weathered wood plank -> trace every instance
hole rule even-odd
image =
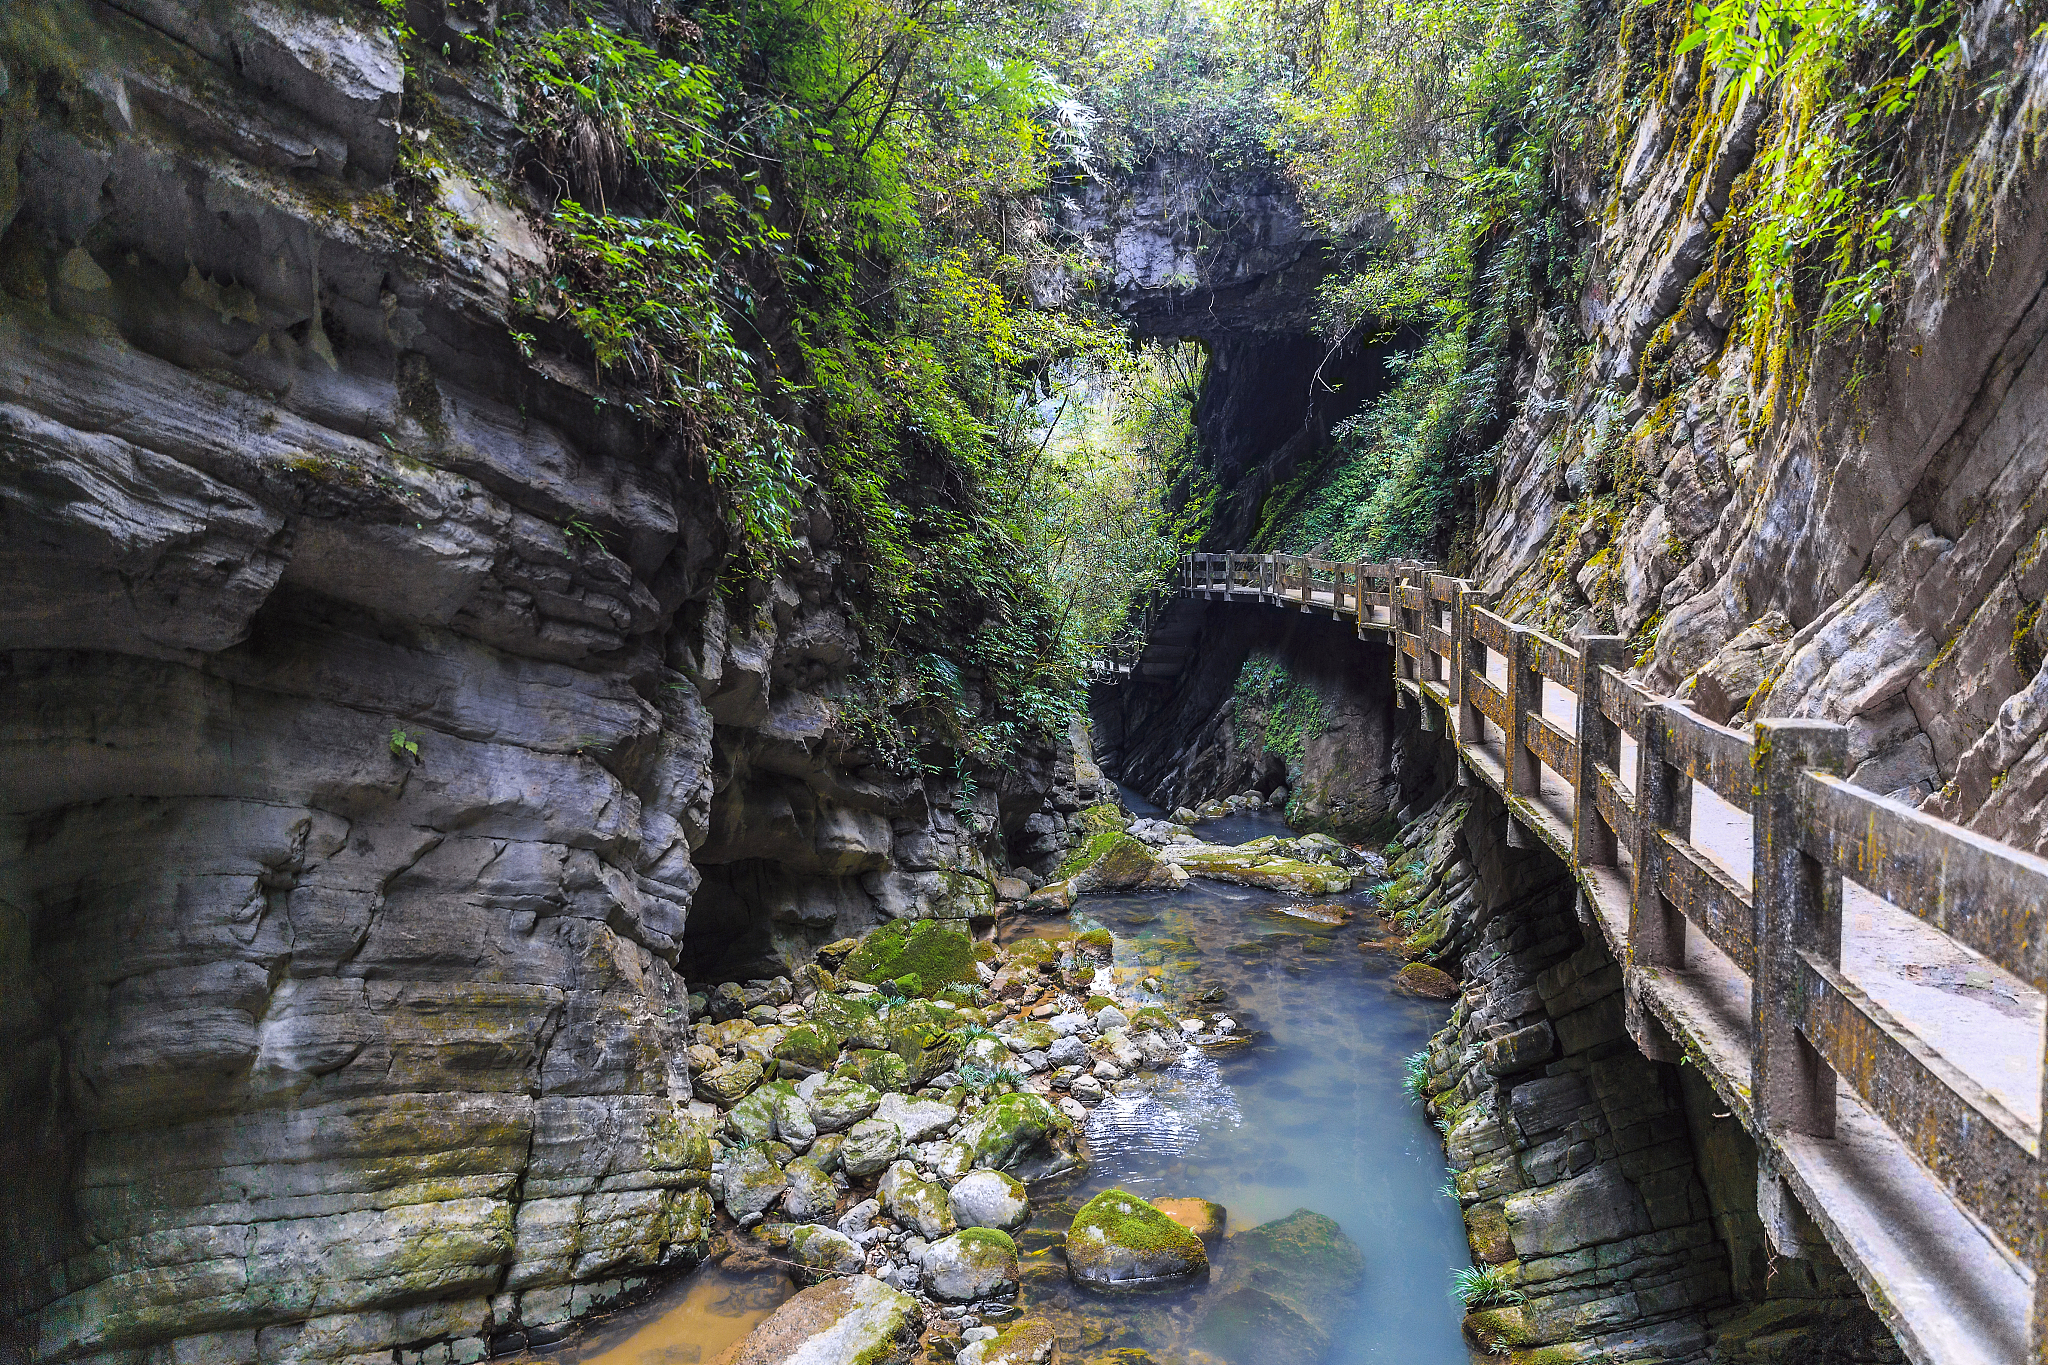
[[[1581,685],[1581,659],[1578,652],[1542,632],[1532,631],[1528,633],[1529,656],[1524,662],[1539,673],[1576,694]]]
[[[1754,975],[1758,959],[1753,904],[1738,884],[1688,841],[1666,829],[1658,832],[1651,855],[1656,883],[1665,898],[1748,975]]]
[[[2038,1136],[1836,969],[1812,953],[1802,952],[1802,1031],[1823,1059],[1856,1092],[1929,1170],[2019,1257],[2031,1256],[2039,1231]]]
[[[1744,813],[1752,810],[1752,790],[1755,782],[1751,745],[1746,737],[1674,704],[1666,703],[1652,710],[1650,723],[1662,723],[1665,737],[1664,760],[1712,790]]]
[[[1531,714],[1525,720],[1525,740],[1531,752],[1569,784],[1573,784],[1578,768],[1578,746],[1576,740],[1543,715]]]
[[[2048,862],[1821,773],[1801,772],[1795,799],[1801,845],[1810,855],[2020,976],[2038,989],[2048,987]]]

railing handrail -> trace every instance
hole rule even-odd
[[[1392,643],[1397,701],[1420,704],[1424,729],[1447,726],[1460,755],[1460,783],[1474,771],[1507,801],[1510,845],[1543,840],[1571,865],[1624,971],[1630,1032],[1652,1057],[1679,1059],[1660,1013],[1662,980],[1685,972],[1684,928],[1695,927],[1752,981],[1748,1082],[1715,1076],[1757,1135],[1763,1156],[1759,1205],[1782,1195],[1773,1163],[1799,1163],[1798,1139],[1833,1137],[1838,1076],[1967,1215],[2034,1276],[2027,1359],[2048,1363],[2048,1158],[2042,1123],[2026,1124],[1840,974],[1844,875],[2040,990],[2048,990],[2048,861],[1846,783],[1847,731],[1824,722],[1758,720],[1753,739],[1627,679],[1622,639],[1586,636],[1577,648],[1490,610],[1491,594],[1428,565],[1231,554],[1219,583],[1212,555],[1191,557],[1183,591],[1327,611]],[[1752,819],[1752,887],[1745,888],[1690,841],[1691,784],[1702,785]],[[1563,687],[1577,705],[1570,733],[1543,713],[1544,681]],[[1573,790],[1568,825],[1541,794],[1545,768]],[[1637,742],[1636,780],[1625,786],[1620,769],[1621,735]],[[1506,657],[1506,687],[1486,677],[1486,650]],[[1878,1307],[1913,1344],[1883,1293]],[[1315,572],[1326,568],[1331,586],[1319,601]],[[1235,568],[1248,560],[1259,567],[1240,581]],[[1489,724],[1503,733],[1497,749],[1484,733]]]

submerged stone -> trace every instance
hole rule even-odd
[[[1153,1206],[1173,1221],[1196,1235],[1206,1247],[1212,1247],[1224,1237],[1228,1213],[1223,1206],[1208,1200],[1196,1198],[1157,1198],[1150,1201]]]
[[[1197,1334],[1204,1348],[1232,1362],[1257,1362],[1261,1365],[1315,1365],[1327,1356],[1333,1343],[1330,1334],[1312,1322],[1291,1303],[1255,1287],[1243,1286],[1224,1294],[1210,1308]]]

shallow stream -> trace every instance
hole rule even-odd
[[[1170,1294],[1108,1300],[1077,1289],[1066,1278],[1061,1242],[1075,1209],[1112,1184],[1147,1197],[1196,1197],[1223,1204],[1233,1233],[1305,1209],[1333,1218],[1364,1254],[1365,1282],[1349,1302],[1330,1304],[1322,1320],[1332,1342],[1327,1365],[1471,1365],[1459,1332],[1463,1308],[1450,1294],[1452,1271],[1471,1264],[1456,1203],[1442,1191],[1446,1176],[1438,1135],[1400,1090],[1404,1062],[1446,1018],[1447,1006],[1394,994],[1390,978],[1401,962],[1370,943],[1377,923],[1362,892],[1330,901],[1351,915],[1339,926],[1281,912],[1288,898],[1199,879],[1179,892],[1084,899],[1069,920],[1022,920],[1004,925],[1004,939],[1101,927],[1113,934],[1119,992],[1143,1002],[1152,977],[1169,1005],[1208,992],[1204,1013],[1225,1012],[1252,1035],[1249,1045],[1219,1054],[1195,1054],[1157,1078],[1153,1096],[1110,1097],[1091,1115],[1087,1132],[1094,1165],[1080,1185],[1034,1193],[1034,1219],[1018,1240],[1026,1256],[1020,1308],[1055,1322],[1066,1360],[1261,1365],[1298,1354],[1281,1346],[1220,1356],[1201,1325],[1231,1281],[1226,1250],[1211,1283]],[[549,1357],[585,1365],[675,1365],[712,1360],[790,1292],[706,1266],[654,1298],[588,1331]],[[1241,815],[1200,828],[1204,838],[1233,843],[1286,829],[1277,819]]]

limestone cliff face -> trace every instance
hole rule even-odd
[[[1010,855],[1052,856],[1072,810],[1099,795],[1072,754],[1039,753],[969,796],[949,780],[895,777],[848,738],[832,694],[859,652],[830,517],[813,511],[803,552],[775,579],[720,589],[729,547],[711,490],[674,448],[593,397],[589,373],[560,355],[523,356],[507,322],[513,290],[548,259],[527,213],[492,190],[514,139],[502,94],[450,66],[431,77],[440,114],[471,129],[467,166],[394,185],[402,139],[416,136],[400,55],[373,4],[55,0],[9,7],[0,59],[0,728],[0,1004],[10,1044],[0,1066],[0,1355],[47,1360],[361,1361],[444,1340],[463,1361],[513,1327],[546,1328],[689,1253],[706,1157],[680,1124],[692,1093],[682,1054],[691,980],[754,976],[886,916],[975,914]],[[461,24],[474,7],[414,6],[414,23]]]
[[[2048,53],[2015,6],[1992,4],[1971,11],[1962,48],[1974,72],[2010,64],[2014,83],[1995,113],[1965,110],[1947,145],[1967,148],[1949,231],[1919,238],[1888,330],[1820,345],[1808,371],[1780,375],[1729,332],[1738,301],[1711,262],[1737,177],[1749,168],[1765,111],[1754,100],[1722,120],[1696,118],[1714,83],[1683,63],[1626,133],[1613,175],[1578,173],[1571,191],[1592,235],[1592,274],[1578,311],[1591,362],[1575,372],[1555,334],[1537,335],[1521,375],[1526,398],[1499,452],[1497,490],[1486,513],[1473,573],[1503,590],[1512,612],[1562,629],[1595,628],[1655,641],[1643,671],[1653,687],[1692,696],[1716,719],[1753,714],[1826,718],[1850,726],[1858,781],[2031,849],[2047,847],[2048,675],[2034,624],[2048,580],[2040,551],[2048,508],[2034,495],[2047,471],[2047,237],[2040,230],[2048,186],[2031,168],[2031,133],[2048,90]],[[1617,496],[1607,470],[1621,464],[1640,475],[1641,496]],[[1760,401],[1774,379],[1794,397],[1766,423]],[[1995,238],[1996,250],[1967,240],[1975,229]]]

